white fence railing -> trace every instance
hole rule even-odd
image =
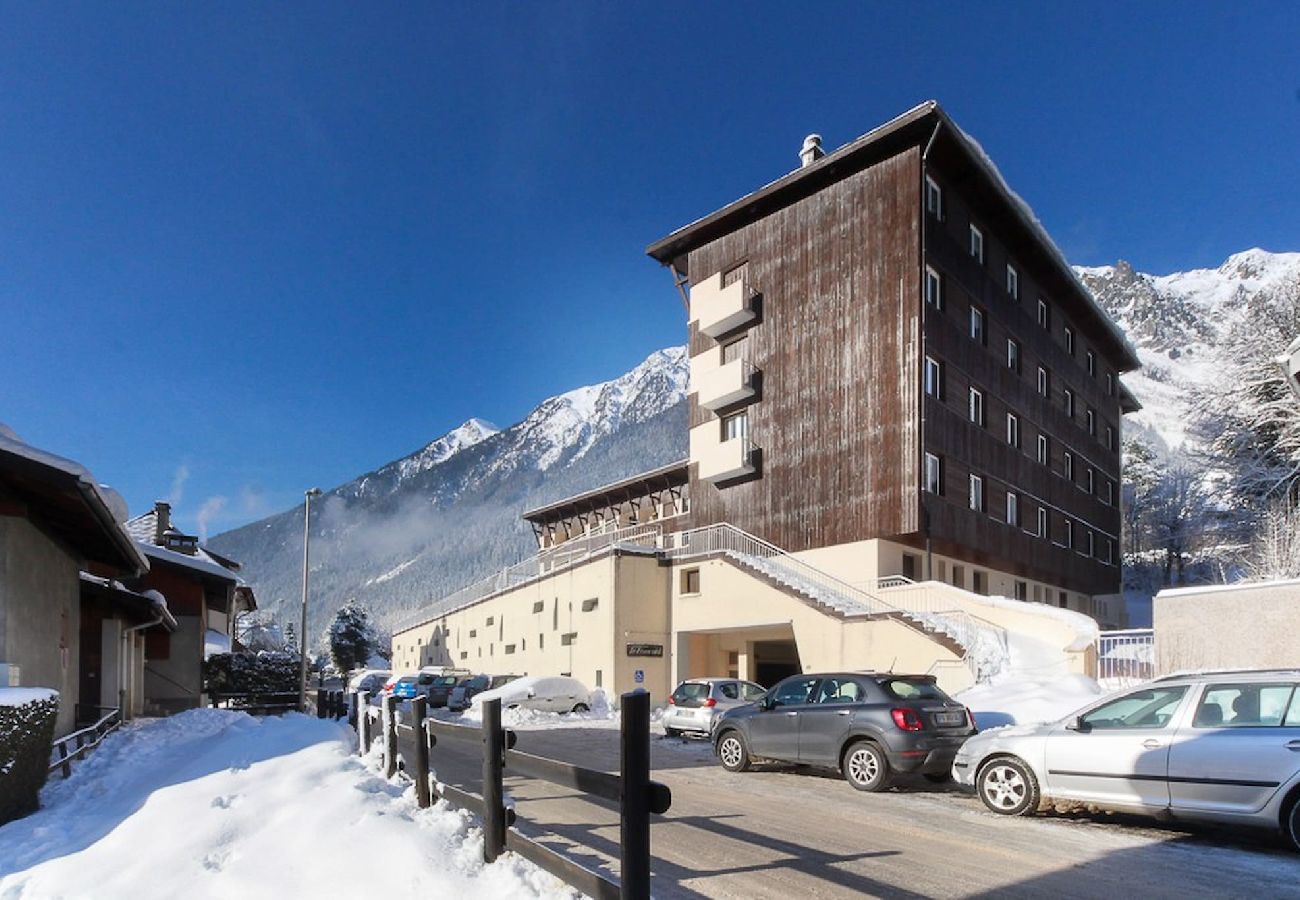
[[[1105,688],[1121,688],[1149,680],[1155,677],[1154,629],[1130,629],[1126,630],[1100,632],[1097,643],[1097,658],[1098,680]]]

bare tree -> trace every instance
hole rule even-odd
[[[1245,560],[1245,567],[1251,580],[1287,579],[1300,577],[1300,508],[1285,501],[1275,501],[1261,518],[1258,531]]]

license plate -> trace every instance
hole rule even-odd
[[[965,724],[966,717],[964,713],[958,712],[941,712],[934,715],[936,725],[943,726],[953,726]]]

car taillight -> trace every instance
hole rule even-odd
[[[676,705],[675,700],[671,695],[668,699],[668,704],[671,705]]]
[[[978,729],[974,718],[973,712],[970,708],[966,708],[966,713],[969,725],[969,727],[973,729]]]
[[[924,724],[918,713],[914,710],[910,708],[895,708],[890,711],[897,728],[906,731],[918,731],[923,730]]]
[[[710,697],[704,701],[703,706],[706,707],[715,707],[717,704],[717,699]]]

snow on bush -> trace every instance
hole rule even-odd
[[[39,688],[0,688],[0,824],[34,811],[38,806],[40,789],[45,784],[52,745],[54,727],[58,711],[59,695],[56,691]]]

